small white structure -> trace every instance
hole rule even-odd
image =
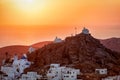
[[[83,34],[89,34],[89,30],[88,29],[84,27],[82,31]]]
[[[50,67],[52,69],[60,67],[60,64],[51,64]]]
[[[6,76],[5,77],[4,76],[2,80],[12,80],[12,79]]]
[[[62,42],[62,39],[57,37],[56,37],[54,41],[54,43],[58,43]]]
[[[30,53],[31,53],[35,51],[35,48],[31,47],[28,49],[29,54]]]
[[[22,74],[22,76],[20,80],[27,80],[27,75],[26,74]]]
[[[77,80],[77,75],[80,75],[80,71],[75,69],[69,68],[65,68],[62,72],[63,76],[63,80]]]
[[[25,71],[23,70],[29,67],[30,67],[31,64],[32,63],[27,60],[27,57],[25,53],[21,58],[21,59],[18,60],[18,59],[17,55],[15,55],[13,60],[14,60],[12,64],[13,65],[6,66],[8,65],[5,65],[1,66],[1,71],[8,75],[9,78],[14,79],[17,77],[21,76],[19,75],[21,74]]]
[[[13,69],[18,69],[20,74],[21,74],[25,71],[23,70],[27,68],[30,67],[31,63],[31,61],[30,63],[27,59],[27,55],[25,53],[21,58],[20,60],[15,60],[13,61],[13,65],[11,65],[15,68]]]
[[[14,73],[15,69],[14,71],[14,68],[10,67],[5,67],[1,66],[1,71],[8,75],[9,78],[14,79],[15,74]]]
[[[62,77],[61,72],[60,64],[51,64],[50,67],[50,69],[49,69],[47,74],[48,80],[61,80],[61,75]]]
[[[102,75],[106,75],[107,73],[107,69],[97,69],[96,68],[95,73]]]
[[[27,74],[22,74],[21,80],[34,80],[41,79],[42,76],[37,74],[37,72],[27,72]]]
[[[49,69],[47,74],[48,80],[77,80],[77,75],[80,75],[80,70],[78,69],[69,68],[65,67],[60,67],[60,64],[51,64],[50,67],[50,69]]]

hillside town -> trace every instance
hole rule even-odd
[[[50,67],[47,72],[46,76],[43,77],[41,74],[37,74],[37,72],[27,72],[27,74],[24,74],[24,70],[29,67],[32,63],[33,62],[29,62],[27,59],[27,57],[25,54],[21,57],[22,58],[18,60],[18,59],[17,55],[14,56],[13,63],[4,63],[2,67],[1,65],[0,78],[2,80],[82,80],[84,79],[79,79],[78,76],[82,75],[82,72],[79,71],[81,70],[73,68],[68,66],[60,66],[60,64],[50,64]],[[107,69],[95,69],[95,73],[102,75],[107,75]],[[109,77],[101,80],[115,80],[117,78],[116,80],[118,80],[120,79],[120,77],[116,76],[115,77]],[[114,78],[114,79],[111,79],[113,78]]]
[[[7,57],[4,61],[3,59],[2,65],[0,71],[0,80],[85,80],[84,77],[84,76],[88,78],[88,80],[90,80],[89,77],[93,74],[95,74],[97,76],[101,76],[101,79],[96,79],[96,78],[94,79],[93,77],[93,80],[120,80],[120,76],[118,75],[112,76],[108,76],[108,74],[109,70],[106,68],[98,68],[94,69],[94,73],[89,73],[91,74],[86,73],[86,74],[81,71],[81,69],[77,69],[73,67],[71,66],[73,65],[63,65],[56,63],[51,63],[49,66],[49,68],[45,74],[45,75],[40,74],[34,71],[29,71],[26,73],[24,73],[24,70],[28,68],[32,65],[34,65],[34,62],[29,61],[28,58],[27,54],[22,54],[24,55],[20,58],[19,59],[16,53],[13,57],[13,58],[8,59]],[[82,34],[88,35],[90,34],[88,29],[84,28],[83,27]],[[60,38],[56,37],[54,41],[55,45],[56,43],[60,43],[64,41]],[[34,54],[35,49],[31,47],[30,47],[28,51],[29,54]]]

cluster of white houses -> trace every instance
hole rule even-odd
[[[21,78],[18,80],[40,80],[42,77],[43,76],[36,73],[38,72],[27,72],[27,74],[22,74]]]
[[[1,71],[5,73],[7,76],[8,74],[8,79],[6,80],[13,79],[14,79],[21,76],[21,74],[25,71],[23,70],[29,67],[30,67],[31,64],[32,63],[27,60],[27,56],[25,54],[20,58],[22,59],[18,59],[18,56],[16,55],[14,56],[13,63],[11,64],[7,63],[9,64],[3,64],[5,65],[1,66]]]
[[[25,69],[29,67],[30,67],[31,64],[32,63],[27,60],[27,56],[24,54],[19,60],[17,55],[14,56],[13,61],[11,64],[6,64],[4,63],[1,67],[1,72],[5,73],[5,74],[4,78],[3,75],[0,80],[40,80],[42,79],[42,75],[38,74],[36,73],[38,72],[27,72],[27,74],[23,74]],[[81,70],[67,67],[61,67],[60,64],[52,64],[51,63],[50,68],[47,73],[46,76],[47,80],[77,80],[77,75],[80,75],[80,71]]]
[[[60,64],[52,64],[51,63],[50,68],[48,71],[47,76],[48,80],[77,80],[77,75],[80,75],[80,71],[81,70],[67,67],[60,67]]]
[[[39,74],[36,73],[38,72],[27,72],[27,74],[23,74],[24,69],[28,67],[31,65],[28,66],[28,62],[30,61],[25,60],[25,58],[23,59],[22,57],[22,64],[20,64],[21,60],[20,58],[20,61],[14,62],[11,66],[3,66],[1,67],[1,71],[7,75],[8,76],[5,76],[2,78],[0,80],[40,80],[43,79],[43,76]],[[78,79],[77,76],[80,75],[81,75],[81,73],[79,69],[76,69],[64,66],[60,66],[60,64],[51,64],[49,70],[47,71],[45,80],[81,80],[83,79]],[[107,72],[107,69],[97,69],[94,71],[98,74],[104,75],[105,74],[106,76]],[[105,78],[107,79],[102,79],[105,80],[115,80],[113,79],[109,79]],[[18,63],[21,65],[16,64]],[[16,59],[14,60],[16,61]],[[18,78],[19,76],[19,79]]]

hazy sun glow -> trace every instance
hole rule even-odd
[[[120,0],[0,0],[0,46],[3,46],[15,44],[30,44],[42,41],[49,40],[53,40],[55,36],[57,36],[63,38],[64,38],[69,35],[74,34],[74,27],[78,27],[78,31],[76,32],[80,33],[82,28],[85,26],[88,28],[94,37],[99,38],[119,37],[120,37]]]
[[[24,12],[28,14],[28,13],[31,14],[36,13],[41,10],[45,8],[46,2],[45,4],[45,0],[14,0],[14,4],[16,8],[17,6],[19,11],[20,9],[22,13],[23,12]]]

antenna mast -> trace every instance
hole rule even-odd
[[[77,35],[77,27],[75,27],[75,35]]]

